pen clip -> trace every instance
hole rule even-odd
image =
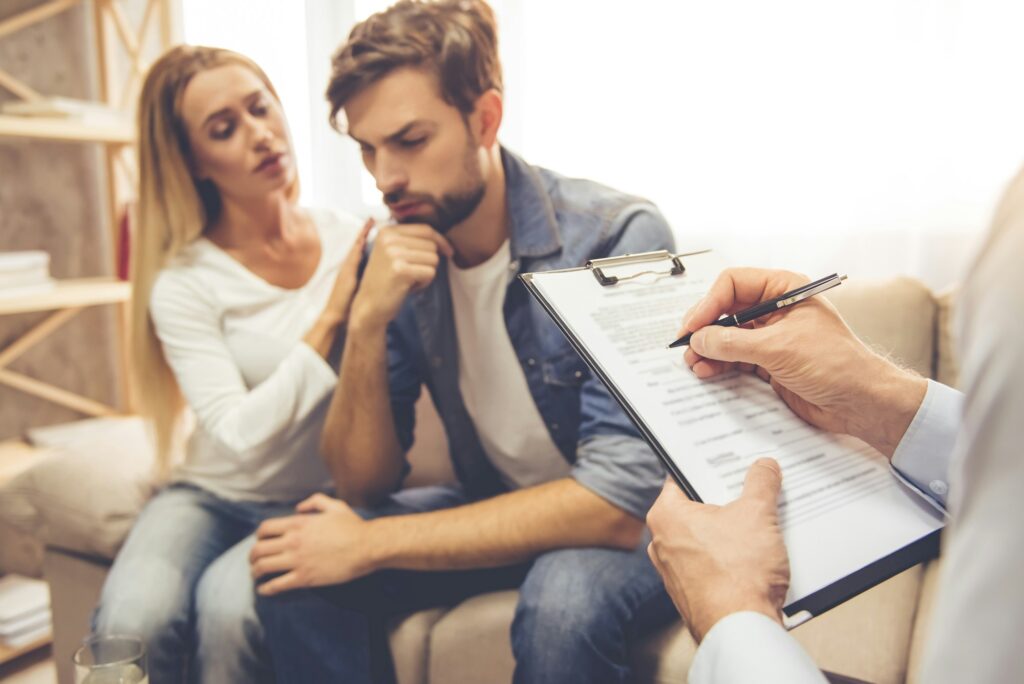
[[[754,305],[733,315],[736,325],[743,325],[763,316],[801,301],[839,285],[846,277],[834,273],[830,275],[784,293],[776,297]]]
[[[776,308],[781,308],[797,302],[825,291],[842,283],[848,277],[844,275],[833,274],[818,281],[809,284],[795,291],[784,298],[777,301]]]

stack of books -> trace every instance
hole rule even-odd
[[[0,297],[9,297],[26,295],[50,289],[54,286],[54,282],[49,273],[50,255],[44,251],[13,251],[11,252],[0,252]]]
[[[49,589],[45,581],[14,575],[0,576],[0,645],[15,649],[49,636],[52,632]]]

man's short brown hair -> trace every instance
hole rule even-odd
[[[497,28],[492,8],[482,0],[401,0],[386,10],[371,16],[353,28],[346,43],[342,45],[332,58],[332,73],[326,96],[331,105],[330,122],[337,129],[337,114],[354,95],[397,68],[415,67],[436,73],[443,99],[466,115],[471,112],[478,97],[490,89],[502,90],[502,77],[497,45]]]

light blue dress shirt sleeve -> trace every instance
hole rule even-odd
[[[962,421],[964,397],[961,392],[929,379],[928,387],[922,404],[895,451],[891,463],[894,474],[905,484],[910,486],[945,510],[948,496],[950,463]]]
[[[749,611],[733,613],[718,621],[706,635],[697,651],[688,675],[689,684],[724,684],[826,684],[827,680],[804,649],[781,625],[760,613]]]

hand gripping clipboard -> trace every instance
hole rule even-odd
[[[587,277],[572,275],[579,292],[599,298],[613,293],[617,288],[628,287],[631,280],[656,279],[663,283],[675,283],[692,277],[699,278],[702,268],[701,255],[707,254],[710,250],[678,254],[662,251],[590,260],[581,268],[521,274],[521,280],[622,408],[680,487],[691,499],[700,502],[704,501],[695,483],[684,472],[670,452],[672,445],[667,442],[663,425],[660,439],[655,426],[630,397],[637,397],[636,391],[625,391],[586,342],[574,314],[546,290],[543,284],[547,275],[587,273]],[[872,561],[851,568],[819,588],[790,599],[784,608],[788,628],[820,614],[920,562],[937,555],[940,529],[934,529],[907,543],[885,548],[885,553],[871,557]]]

